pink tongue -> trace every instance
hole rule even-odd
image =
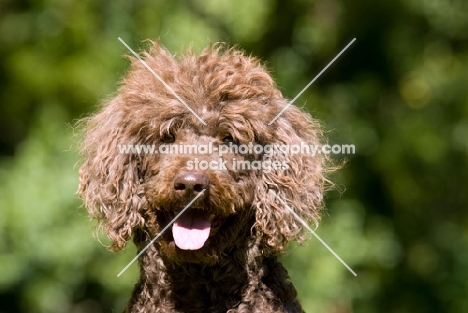
[[[178,248],[185,250],[196,250],[202,248],[210,233],[211,223],[204,212],[199,212],[195,209],[189,209],[174,222],[172,229],[173,237]]]

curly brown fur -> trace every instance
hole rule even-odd
[[[151,49],[143,55],[145,61],[207,124],[202,124],[156,77],[137,60],[133,58],[131,69],[124,78],[116,96],[105,103],[97,114],[81,122],[85,136],[80,149],[85,160],[79,172],[80,180],[79,192],[92,217],[96,218],[112,242],[110,249],[118,252],[132,238],[139,250],[143,249],[202,188],[207,189],[186,213],[209,223],[211,232],[202,247],[191,250],[179,247],[171,230],[167,230],[139,259],[141,275],[125,312],[302,312],[293,287],[283,266],[276,259],[290,241],[303,241],[307,237],[300,224],[270,190],[274,192],[308,223],[318,222],[327,168],[325,155],[277,154],[270,159],[288,163],[287,168],[268,171],[236,169],[229,165],[234,160],[265,161],[265,155],[224,154],[227,170],[189,170],[187,165],[190,160],[220,161],[217,152],[203,155],[133,154],[119,153],[118,144],[153,144],[157,147],[170,143],[211,144],[216,147],[225,144],[257,144],[261,145],[288,144],[321,144],[321,129],[317,121],[294,106],[289,107],[272,125],[267,124],[289,103],[277,89],[271,77],[258,60],[235,49],[219,45],[210,46],[198,56],[189,51],[180,57],[174,57],[156,43],[151,43]]]

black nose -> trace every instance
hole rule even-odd
[[[210,181],[208,177],[202,173],[198,172],[190,172],[181,172],[176,175],[174,179],[174,188],[176,192],[182,196],[189,197],[193,197],[199,194],[203,190],[205,189],[204,195],[202,197],[206,196],[208,190]]]

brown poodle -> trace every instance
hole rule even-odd
[[[218,44],[205,49],[199,56],[190,51],[176,58],[152,41],[150,51],[142,55],[146,63],[164,81],[166,86],[138,60],[132,58],[132,65],[122,82],[117,95],[105,103],[97,114],[83,121],[84,138],[81,147],[84,163],[80,169],[79,193],[92,216],[98,220],[112,242],[110,249],[120,251],[131,238],[140,252],[198,194],[197,200],[139,257],[141,275],[125,312],[229,312],[234,313],[303,312],[296,298],[296,290],[289,281],[287,272],[278,261],[278,256],[290,241],[303,241],[308,237],[301,224],[285,206],[292,208],[296,214],[309,223],[318,222],[328,167],[326,156],[294,153],[279,149],[273,154],[265,148],[275,145],[321,144],[321,129],[318,122],[295,106],[289,106],[272,124],[268,125],[288,104],[265,69],[258,60],[235,49]],[[210,146],[213,150],[191,153],[162,153],[162,148],[181,147],[185,144]],[[124,153],[120,146],[142,144],[151,146],[160,152]],[[232,149],[240,146],[260,148],[248,152]],[[178,95],[179,100],[168,87]]]

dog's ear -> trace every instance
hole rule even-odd
[[[301,146],[305,152],[305,145],[316,147],[322,145],[322,133],[321,126],[307,114],[294,106],[290,106],[271,126],[271,130],[268,135],[268,144],[283,146],[269,158],[264,156],[264,160],[272,161],[271,171],[262,171],[261,184],[257,185],[255,204],[256,210],[256,220],[254,228],[262,237],[265,248],[277,252],[283,251],[287,244],[294,240],[300,242],[307,238],[307,231],[303,224],[299,221],[298,217],[307,223],[318,225],[322,203],[324,188],[328,181],[325,175],[329,168],[327,155],[311,152],[303,153],[297,151]],[[290,209],[298,215],[296,217]]]
[[[91,216],[99,221],[99,228],[103,228],[112,243],[108,248],[117,251],[123,248],[132,235],[134,228],[144,226],[144,220],[140,213],[140,209],[144,203],[144,195],[142,187],[139,182],[138,155],[134,155],[120,152],[121,145],[131,144],[128,134],[128,117],[121,108],[121,100],[117,97],[104,105],[103,109],[97,114],[89,118],[80,121],[78,127],[83,129],[84,137],[79,148],[85,160],[79,171],[79,185],[78,194],[83,200],[85,205]]]

